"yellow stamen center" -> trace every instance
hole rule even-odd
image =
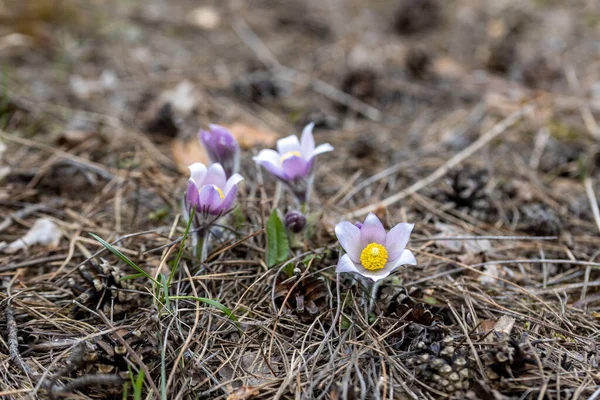
[[[280,161],[282,163],[286,160],[294,156],[301,157],[301,153],[298,151],[289,151],[291,152],[287,152],[281,156]]]
[[[365,247],[361,253],[360,259],[362,266],[368,270],[378,270],[383,269],[386,264],[388,260],[388,253],[386,249],[383,245],[376,243],[371,243]]]
[[[209,185],[211,186],[215,189],[216,189],[219,194],[221,200],[223,200],[225,196],[224,196],[223,192],[218,186],[214,185]],[[199,194],[202,188],[198,190]],[[206,184],[205,186],[207,186]]]

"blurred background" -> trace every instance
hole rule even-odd
[[[332,195],[359,169],[365,177],[402,162],[458,152],[503,117],[529,102],[536,103],[536,114],[522,134],[506,136],[493,152],[502,160],[509,153],[546,174],[577,176],[577,164],[600,136],[595,117],[600,107],[600,4],[592,0],[546,0],[514,1],[485,0],[309,1],[292,0],[220,1],[162,0],[5,0],[0,2],[1,126],[7,133],[33,137],[115,167],[123,162],[113,153],[142,148],[153,153],[158,164],[185,172],[185,165],[205,157],[195,142],[196,131],[212,122],[230,126],[248,149],[260,144],[272,146],[275,139],[298,131],[308,122],[315,121],[317,142],[330,141],[337,149],[330,162],[337,175],[326,174],[320,179],[321,193]],[[421,177],[430,165],[410,173]],[[358,206],[365,201],[350,199],[347,205]],[[482,164],[488,173],[500,167]]]

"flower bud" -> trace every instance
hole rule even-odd
[[[287,229],[294,233],[298,233],[302,231],[306,225],[307,220],[305,216],[300,212],[296,210],[292,210],[285,215],[284,222]]]
[[[200,130],[199,139],[206,150],[212,163],[218,163],[222,165],[228,178],[238,171],[239,165],[239,157],[240,149],[237,141],[233,135],[226,129],[220,126],[211,124],[209,131]]]

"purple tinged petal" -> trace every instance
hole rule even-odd
[[[210,184],[202,187],[199,193],[199,208],[204,212],[206,212],[212,215],[216,215],[220,213],[222,201],[221,196],[215,185]]]
[[[352,261],[348,254],[346,254],[342,256],[338,262],[336,269],[336,273],[349,272],[356,273],[360,273],[360,272],[357,265]]]
[[[193,180],[197,187],[199,187],[203,186],[205,178],[207,174],[207,169],[205,165],[201,163],[194,163],[188,167],[190,171],[190,179]]]
[[[388,253],[388,260],[395,261],[402,255],[405,248],[409,240],[412,231],[414,227],[414,224],[406,223],[400,223],[395,226],[387,233],[386,237],[385,246]]]
[[[337,224],[335,228],[335,233],[342,247],[354,262],[359,263],[360,261],[360,255],[363,249],[361,245],[360,236],[360,229],[353,224],[347,221],[344,221]]]
[[[237,192],[237,185],[234,185],[227,193],[224,198],[220,207],[220,211],[225,212],[229,211],[232,208],[236,198]]]
[[[235,187],[237,191],[237,184],[243,180],[244,179],[241,175],[236,173],[236,174],[232,175],[227,181],[224,190],[224,194],[226,197],[231,190],[231,189]]]
[[[188,182],[188,187],[186,193],[186,205],[189,210],[193,207],[197,206],[199,198],[199,195],[198,188],[192,179],[190,178]]]
[[[224,170],[222,166],[218,163],[214,163],[209,166],[203,185],[216,185],[219,189],[224,190],[226,183],[226,175]]]
[[[369,244],[374,242],[385,246],[386,232],[384,226],[374,213],[369,213],[366,218],[360,231],[361,244],[363,248]]]
[[[312,132],[315,124],[312,122],[305,126],[302,132],[301,139],[301,154],[305,160],[309,160],[312,156],[315,149],[315,144],[314,137]]]
[[[210,158],[213,163],[219,163],[224,167],[227,177],[236,172],[239,165],[239,154],[240,150],[236,139],[229,131],[222,126],[211,124],[210,127],[210,131],[200,130],[199,135],[200,139]]]
[[[200,130],[199,135],[200,140],[202,144],[205,148],[211,157],[212,157],[212,152],[214,152],[214,144],[212,140],[212,136],[211,132],[203,130]]]
[[[277,145],[277,149],[281,156],[285,155],[286,153],[293,152],[297,152],[302,153],[300,144],[297,137],[294,135],[290,135],[290,136],[277,140],[276,147]]]
[[[306,176],[307,164],[305,160],[301,157],[297,156],[291,156],[283,161],[282,169],[285,177],[289,180],[294,180]]]

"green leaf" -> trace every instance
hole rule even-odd
[[[286,260],[290,251],[289,246],[289,242],[284,224],[279,217],[277,210],[275,209],[268,218],[267,223],[267,262],[268,268]]]
[[[103,246],[128,265],[137,271],[145,277],[153,282],[154,284],[158,285],[160,284],[145,271],[117,249],[107,242],[98,236],[92,233],[88,233]]]
[[[171,296],[170,299],[173,300],[177,299],[186,300],[194,300],[214,307],[218,309],[228,316],[228,318],[234,321],[238,321],[232,311],[227,307],[221,303],[215,300],[207,298],[202,297],[186,296]]]

